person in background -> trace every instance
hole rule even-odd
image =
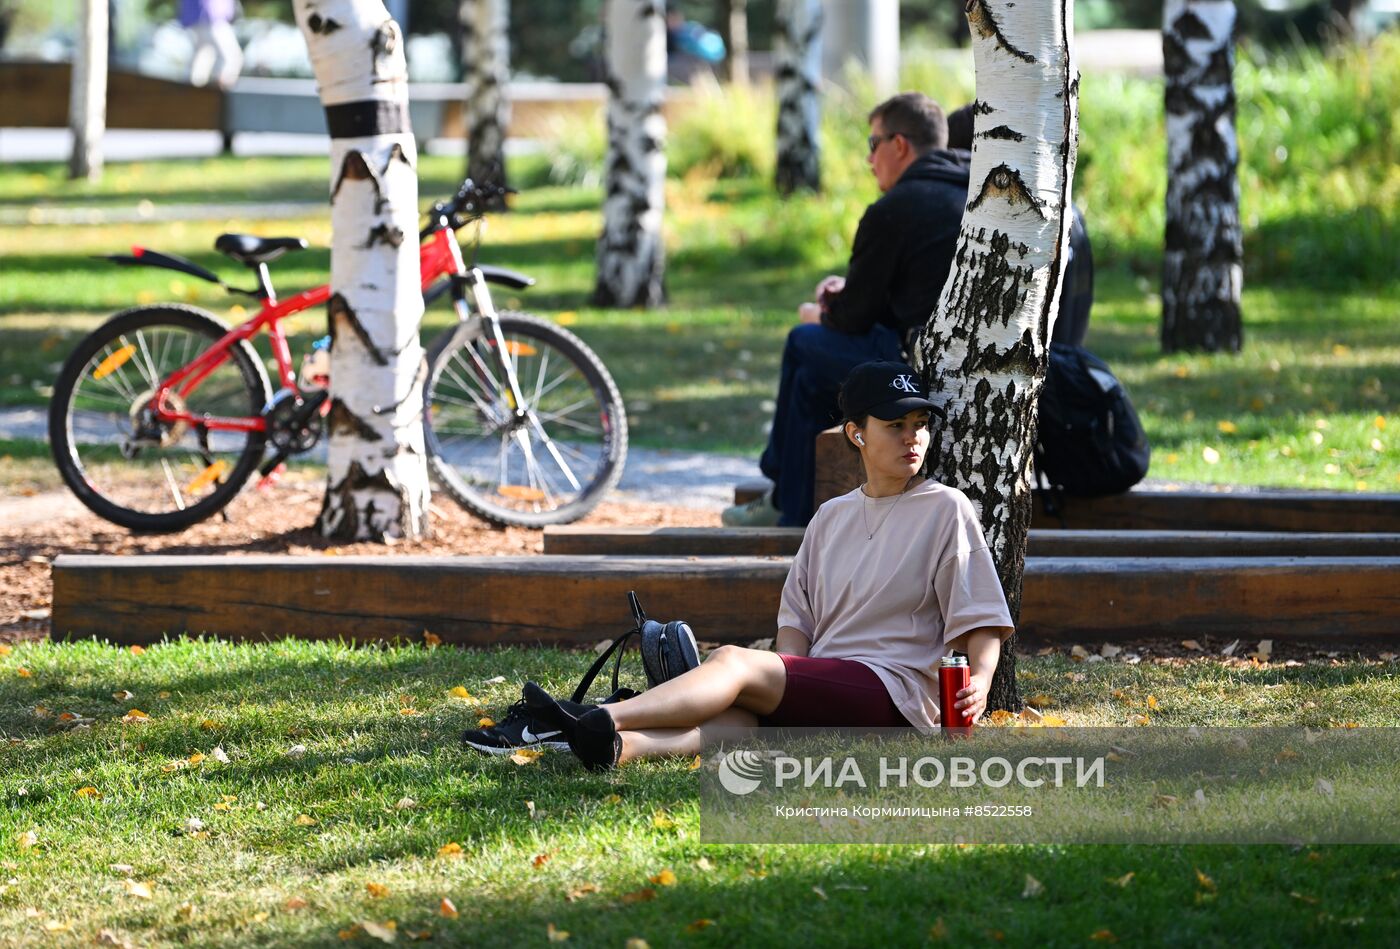
[[[238,79],[243,65],[243,55],[232,25],[237,12],[237,0],[181,0],[179,11],[179,22],[193,33],[195,46],[190,65],[190,84],[203,87],[213,81],[223,90],[230,89]]]
[[[883,197],[868,207],[857,229],[846,276],[826,276],[817,286],[814,300],[798,308],[799,324],[789,333],[782,359],[774,419],[760,468],[774,484],[773,490],[750,503],[729,508],[721,516],[726,526],[805,526],[814,514],[815,436],[839,422],[837,393],[841,382],[855,365],[872,360],[900,360],[907,341],[926,321],[936,305],[953,260],[968,187],[967,153],[948,151],[946,117],[938,104],[921,93],[901,93],[879,104],[869,113],[868,163]]]

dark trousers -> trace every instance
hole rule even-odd
[[[789,333],[782,359],[775,413],[767,446],[760,460],[761,471],[775,483],[774,500],[781,513],[780,526],[805,526],[814,514],[815,436],[841,421],[837,398],[840,386],[851,369],[865,361],[902,360],[898,335],[881,324],[865,335],[847,335],[816,324],[800,324]]]

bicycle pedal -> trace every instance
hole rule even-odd
[[[286,472],[286,467],[285,463],[280,463],[274,469],[264,476],[260,478],[256,485],[256,490],[265,493],[269,492],[279,484],[282,475]]]

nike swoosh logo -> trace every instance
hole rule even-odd
[[[562,733],[558,730],[537,734],[534,733],[528,725],[522,729],[521,736],[522,741],[526,743],[533,743],[546,740]]]

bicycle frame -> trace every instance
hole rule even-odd
[[[281,388],[299,393],[289,345],[280,322],[287,317],[326,303],[330,296],[330,285],[322,285],[301,292],[282,302],[277,301],[274,292],[262,300],[259,312],[230,331],[191,362],[162,380],[153,403],[157,418],[163,422],[181,422],[214,431],[267,432],[267,421],[263,416],[229,417],[198,416],[172,408],[166,398],[172,394],[182,401],[228,358],[230,348],[252,338],[265,329],[268,333]],[[444,276],[466,277],[467,272],[454,231],[445,228],[436,232],[420,246],[420,279],[423,291]],[[509,371],[511,389],[518,396],[518,386]],[[466,304],[454,292],[454,306]],[[486,310],[494,315],[487,296]],[[467,315],[459,308],[459,318],[466,319]],[[482,286],[477,289],[478,294],[486,292]]]

